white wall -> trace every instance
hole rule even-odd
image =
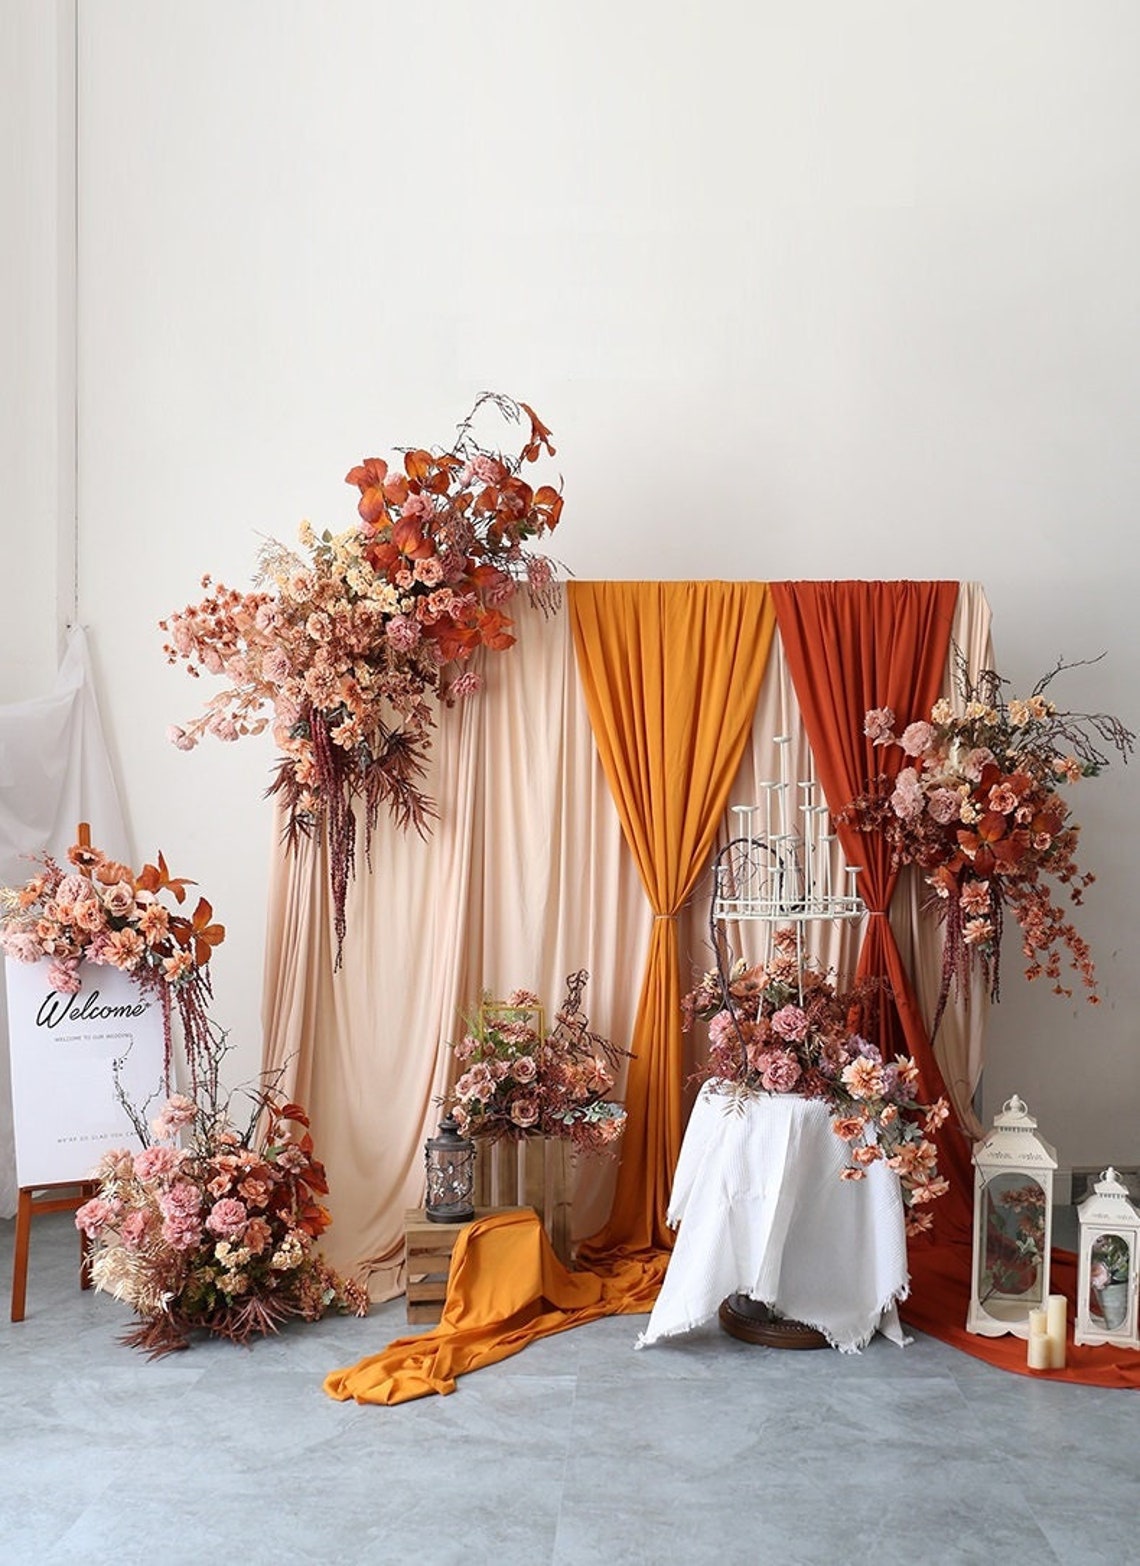
[[[290,538],[300,517],[339,527],[353,518],[348,466],[400,443],[442,443],[482,387],[530,400],[557,433],[567,501],[557,552],[579,576],[970,577],[987,584],[1002,667],[1022,690],[1057,657],[1109,656],[1066,680],[1060,695],[1138,719],[1133,526],[1140,490],[1134,419],[1140,385],[1137,255],[1140,232],[1140,117],[1133,92],[1140,14],[1132,0],[968,0],[949,8],[886,0],[691,5],[585,0],[577,4],[256,0],[156,6],[148,0],[103,0],[79,10],[79,192],[80,599],[138,852],[163,846],[175,871],[196,875],[231,929],[218,965],[219,1015],[233,1025],[243,1071],[255,1069],[269,808],[260,800],[272,753],[257,741],[179,755],[164,743],[165,725],[192,712],[203,689],[163,664],[156,619],[195,596],[202,571],[245,586],[260,533]],[[990,1038],[986,1114],[1017,1087],[1068,1164],[1140,1163],[1140,981],[1131,945],[1138,763],[1082,790],[1083,860],[1102,874],[1080,921],[1098,956],[1104,1002],[1097,1012],[1024,985],[1012,940]],[[19,615],[30,564],[3,593]]]

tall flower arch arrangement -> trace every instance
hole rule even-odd
[[[367,855],[382,807],[400,828],[426,832],[437,808],[422,790],[437,705],[469,698],[481,688],[476,654],[504,651],[516,641],[505,608],[521,586],[547,612],[558,604],[558,588],[552,561],[527,547],[556,528],[564,505],[558,488],[523,478],[523,466],[555,453],[550,431],[529,406],[493,392],[477,399],[448,450],[408,449],[398,461],[371,457],[349,470],[345,480],[359,492],[357,524],[336,534],[301,524],[299,552],[272,541],[260,553],[255,591],[242,593],[203,577],[206,597],[162,620],[167,660],[229,681],[194,721],[168,730],[172,743],[189,751],[207,734],[227,742],[271,727],[281,757],[269,790],[285,802],[287,846],[322,830],[327,838],[339,960],[348,883],[355,871],[358,825]],[[486,405],[526,430],[516,452],[486,450],[474,437],[474,418]]]
[[[945,930],[941,984],[931,1031],[936,1033],[954,981],[964,982],[978,963],[992,1000],[1000,999],[1000,942],[1007,908],[1020,926],[1027,978],[1049,977],[1057,994],[1073,993],[1063,981],[1063,954],[1094,1004],[1098,1000],[1093,954],[1055,897],[1054,885],[1064,889],[1075,906],[1095,877],[1080,870],[1075,859],[1079,830],[1062,790],[1097,774],[1109,763],[1108,746],[1128,762],[1136,736],[1112,715],[1065,712],[1045,693],[1055,677],[1070,665],[1058,662],[1024,698],[1004,697],[1005,682],[995,670],[985,670],[972,682],[961,659],[956,673],[962,708],[957,713],[947,698],[936,703],[928,720],[911,721],[896,735],[896,716],[888,707],[868,711],[864,730],[875,746],[899,746],[907,762],[893,776],[881,775],[845,809],[846,818],[864,832],[882,833],[891,845],[896,864],[916,864],[931,889]]]

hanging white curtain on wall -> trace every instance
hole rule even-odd
[[[621,1044],[630,1038],[652,919],[597,756],[578,681],[566,614],[547,619],[524,608],[517,612],[518,647],[487,662],[483,695],[440,716],[430,786],[441,805],[440,818],[427,841],[379,825],[370,872],[361,862],[349,896],[347,937],[340,970],[334,973],[331,913],[323,854],[311,844],[292,859],[282,849],[274,866],[269,898],[264,1007],[266,1069],[283,1071],[282,1086],[310,1109],[317,1152],[328,1168],[334,1222],[321,1244],[335,1266],[368,1273],[373,1299],[386,1298],[402,1289],[403,1214],[422,1202],[422,1146],[441,1112],[437,1101],[454,1077],[448,1044],[460,1035],[462,1011],[477,1005],[483,988],[499,998],[518,986],[535,989],[552,1008],[567,974],[584,966],[592,974],[585,998],[593,1027]],[[810,777],[811,755],[777,633],[757,704],[752,737],[729,799],[747,804],[759,799],[759,781],[780,776],[774,735],[788,735],[790,775]],[[575,1239],[593,1233],[608,1215],[616,1164],[598,1157],[577,1168],[573,1224]],[[962,1084],[967,1106],[980,1056],[980,1023],[947,1014],[940,1031],[942,1070]],[[683,980],[712,966],[708,929],[709,878],[706,874],[678,920]],[[980,588],[962,590],[952,636],[975,673],[988,642],[989,612]],[[815,934],[813,955],[826,967],[853,972],[858,926],[824,925]],[[691,1036],[685,1071],[696,1071],[706,1047],[703,1030]],[[736,953],[749,955],[753,933],[737,926],[728,932]],[[720,842],[740,831],[730,808],[721,824]],[[840,885],[844,867],[836,844],[832,875]],[[926,929],[914,949],[932,948]]]
[[[130,861],[126,830],[105,742],[92,680],[86,636],[82,628],[72,628],[53,690],[46,696],[0,707],[0,885],[22,885],[34,871],[26,856],[48,852],[60,858],[74,842],[79,821],[91,823],[93,841],[114,858]],[[17,1191],[12,1122],[5,990],[0,986],[0,1189],[0,1217],[11,1217],[15,1213]]]

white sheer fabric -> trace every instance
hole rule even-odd
[[[485,988],[498,998],[518,986],[536,989],[550,1008],[559,1002],[564,975],[583,966],[591,973],[585,1001],[595,1028],[621,1044],[629,1040],[652,919],[598,760],[577,676],[566,615],[545,618],[524,608],[517,613],[518,648],[486,663],[484,696],[441,715],[429,788],[443,806],[431,837],[402,836],[381,822],[369,872],[362,863],[350,892],[343,964],[335,974],[324,857],[310,845],[294,859],[278,854],[270,885],[264,1009],[267,1067],[284,1067],[286,1086],[310,1109],[318,1153],[328,1168],[334,1223],[322,1242],[334,1264],[366,1271],[377,1300],[400,1291],[404,1212],[422,1201],[422,1150],[453,1072],[449,1047]],[[789,735],[789,772],[798,779],[811,776],[811,755],[776,633],[757,708],[750,744],[729,801],[753,803],[761,781],[780,776],[774,736]],[[592,1234],[608,1215],[616,1164],[601,1158],[584,1160],[575,1172],[574,1238]],[[712,966],[708,924],[710,881],[705,876],[678,920],[683,982]],[[806,947],[824,968],[853,972],[861,928],[829,924],[813,930]],[[971,653],[986,644],[989,616],[981,590],[970,586],[961,595],[954,639]],[[736,955],[758,958],[758,930],[736,927],[728,932]],[[918,990],[928,1016],[937,990],[938,939],[925,924],[919,950],[933,950],[935,991]],[[963,1025],[971,1053],[963,1082],[980,1060],[980,1018]],[[685,1071],[695,1072],[707,1047],[703,1029],[691,1034]],[[730,808],[722,824],[722,842],[739,830]],[[844,866],[836,843],[831,873],[840,885]],[[943,1022],[942,1037],[950,1038],[957,1007]],[[947,1069],[961,1074],[951,1049]]]
[[[90,822],[93,841],[110,855],[127,862],[132,857],[104,738],[92,681],[85,633],[79,627],[72,629],[53,690],[46,696],[0,707],[0,885],[22,885],[34,871],[26,856],[48,852],[61,857],[74,842],[78,822]],[[5,990],[0,988],[0,1218],[15,1214],[17,1194],[12,1120]]]

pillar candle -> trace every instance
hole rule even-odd
[[[1036,1370],[1050,1369],[1052,1348],[1047,1329],[1047,1313],[1045,1309],[1030,1309],[1028,1316],[1029,1335],[1027,1345],[1027,1364],[1029,1369]]]
[[[1050,1294],[1046,1301],[1047,1336],[1050,1347],[1050,1369],[1064,1369],[1066,1364],[1066,1322],[1067,1300],[1066,1295]]]

